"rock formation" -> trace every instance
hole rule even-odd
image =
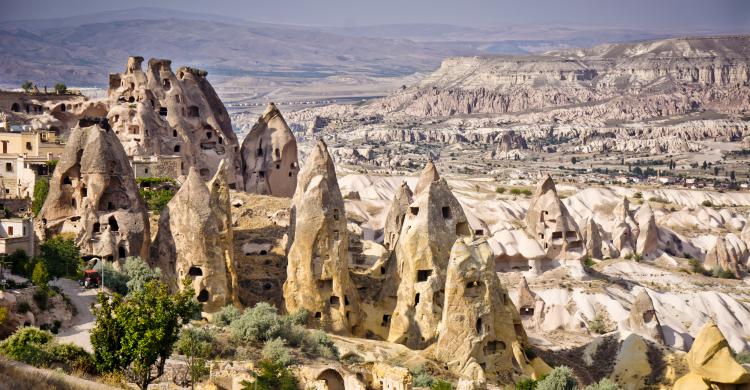
[[[384,230],[384,246],[388,249],[395,249],[409,206],[413,200],[413,194],[406,182],[403,182],[398,191],[394,197],[386,218]]]
[[[739,278],[740,274],[741,254],[737,248],[732,243],[723,236],[718,236],[715,244],[712,248],[706,255],[704,262],[704,267],[710,271],[718,268],[725,272],[729,272],[736,277]]]
[[[390,322],[388,340],[403,344],[414,349],[423,349],[434,341],[437,336],[437,325],[442,315],[442,306],[444,302],[445,272],[448,262],[451,248],[457,237],[470,235],[468,222],[461,206],[452,193],[445,180],[440,178],[433,164],[429,162],[422,172],[417,184],[413,202],[409,206],[396,247],[396,259],[394,271],[389,276],[386,286],[397,285],[397,290],[389,292],[385,295],[397,295],[396,304]],[[394,279],[399,282],[393,284]]]
[[[207,80],[205,71],[186,67],[179,68],[175,74],[171,69],[171,61],[163,59],[149,59],[146,71],[142,70],[143,57],[130,57],[124,73],[110,75],[109,88],[110,109],[108,117],[112,127],[122,143],[128,156],[179,156],[181,163],[179,171],[186,175],[190,167],[194,167],[205,182],[213,177],[221,161],[226,159],[230,173],[228,178],[230,185],[239,189],[243,186],[240,176],[239,146],[226,109]]]
[[[585,223],[582,231],[583,239],[585,243],[587,256],[598,259],[603,258],[602,243],[599,226],[592,217],[589,217]]]
[[[664,344],[664,337],[662,331],[661,326],[651,299],[647,291],[645,289],[638,294],[633,303],[630,310],[627,322],[629,330],[660,344]]]
[[[322,328],[338,333],[359,333],[357,326],[360,318],[359,299],[349,275],[348,231],[343,198],[340,191],[333,162],[323,141],[319,140],[308,157],[305,165],[300,172],[292,206],[290,241],[288,255],[287,278],[283,288],[287,312],[295,312],[301,309],[306,309],[319,321]]]
[[[83,258],[95,257],[123,262],[127,256],[140,256],[147,259],[150,238],[148,216],[139,194],[125,151],[105,119],[98,120],[82,119],[72,131],[49,184],[49,193],[38,216],[36,229],[39,237],[43,238],[63,233],[72,233]],[[119,262],[114,265],[119,268]]]
[[[245,191],[281,197],[290,197],[294,195],[299,168],[296,139],[280,112],[274,103],[270,103],[265,110],[242,143],[241,152]]]
[[[152,253],[151,265],[158,266],[162,271],[163,279],[174,289],[182,287],[181,281],[191,279],[197,300],[203,304],[202,311],[206,313],[213,313],[228,304],[239,304],[237,296],[237,274],[235,270],[233,255],[233,237],[229,199],[229,186],[227,178],[232,170],[221,162],[214,178],[207,184],[203,181],[195,168],[191,168],[185,181],[163,211],[159,219],[159,228]]]
[[[577,260],[583,257],[585,253],[582,238],[575,221],[559,198],[552,178],[548,175],[538,185],[533,198],[530,203],[526,216],[526,230],[529,235],[541,243],[549,259]]]
[[[529,319],[538,320],[543,312],[545,303],[538,295],[531,290],[525,277],[522,276],[518,291],[518,309],[521,319],[525,320]],[[537,324],[532,322],[532,326]]]
[[[746,388],[750,382],[750,373],[734,359],[733,354],[722,332],[713,321],[709,321],[703,327],[698,334],[690,350],[685,357],[689,369],[689,373],[677,380],[674,385],[673,390],[706,390],[719,388],[724,389],[735,389]]]
[[[634,218],[638,225],[639,231],[636,241],[636,252],[642,256],[652,255],[658,248],[659,239],[658,230],[653,211],[648,202],[644,202],[643,204],[636,213]]]
[[[462,237],[456,240],[452,248],[446,274],[445,299],[440,325],[438,329],[439,335],[433,351],[436,359],[447,364],[450,370],[467,379],[480,380],[492,379],[507,382],[511,380],[514,366],[512,346],[515,341],[526,344],[526,335],[521,324],[521,318],[503,286],[495,273],[491,250],[484,238]]]
[[[622,201],[618,203],[614,210],[614,215],[615,225],[611,233],[613,244],[621,256],[625,257],[633,254],[636,246],[636,239],[640,235],[638,225],[633,218],[629,208],[629,202],[627,198],[623,197]]]

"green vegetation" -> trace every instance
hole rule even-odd
[[[268,360],[282,365],[286,367],[293,363],[294,360],[284,339],[279,338],[275,338],[266,342],[262,350],[262,357]]]
[[[8,358],[19,361],[38,367],[61,367],[68,372],[74,371],[90,373],[96,372],[92,363],[91,355],[81,348],[72,344],[64,344],[56,342],[52,333],[33,327],[22,327],[7,339],[0,343],[0,353]]]
[[[9,310],[5,307],[0,307],[0,326],[1,326],[7,321],[9,313]]]
[[[227,305],[218,312],[213,316],[213,322],[217,325],[222,326],[226,326],[230,325],[233,321],[237,319],[242,315],[242,311],[232,305]]]
[[[33,267],[28,256],[25,251],[19,249],[7,256],[6,260],[9,262],[11,271],[13,274],[20,275],[30,275],[33,271]]]
[[[57,277],[72,276],[76,275],[81,260],[79,250],[72,238],[66,238],[62,236],[56,236],[41,244],[40,251],[40,256],[46,267],[49,273],[50,277]]]
[[[112,265],[101,262],[97,263],[94,267],[103,277],[103,282],[104,286],[121,295],[126,295],[132,292],[142,291],[148,281],[155,280],[159,280],[161,276],[161,272],[159,268],[150,268],[140,257],[134,256],[126,259],[122,272],[115,270]]]
[[[702,206],[707,207],[713,207],[713,203],[709,200],[704,200],[701,204]]]
[[[140,189],[139,194],[150,211],[161,212],[174,195],[175,193],[176,182],[172,178],[156,177],[137,178],[136,181]]]
[[[619,390],[622,388],[607,378],[604,378],[597,383],[588,386],[583,390]]]
[[[512,188],[509,193],[516,196],[521,194],[521,189],[517,188]]]
[[[596,314],[594,319],[588,322],[588,329],[593,332],[599,334],[604,334],[612,331],[609,323],[609,319],[605,312],[601,311]]]
[[[736,277],[734,273],[730,271],[722,269],[721,267],[717,266],[712,269],[711,274],[712,277],[716,278],[731,279],[735,279]]]
[[[578,384],[572,373],[571,369],[565,366],[560,366],[554,368],[546,377],[537,382],[535,389],[538,390],[574,390],[578,388]]]
[[[741,364],[750,364],[750,352],[740,352],[735,355],[735,360]]]
[[[31,307],[29,303],[25,301],[21,301],[17,303],[17,311],[22,314],[26,313],[30,311],[31,311]]]
[[[409,371],[412,373],[412,383],[414,387],[424,387],[429,388],[432,390],[451,390],[453,387],[451,383],[442,380],[434,377],[422,366],[419,366],[414,369]]]
[[[26,80],[21,84],[21,88],[27,93],[31,91],[33,87],[33,83],[29,80]]]
[[[32,297],[34,301],[38,308],[42,310],[46,310],[48,305],[49,299],[49,291],[45,288],[40,288],[35,290]]]
[[[693,258],[689,258],[688,262],[691,267],[693,273],[700,274],[705,274],[706,272],[702,264],[699,260]]]
[[[35,183],[33,192],[32,209],[33,215],[37,217],[45,201],[49,191],[49,183],[48,178],[44,177],[40,177]]]
[[[641,199],[643,198],[643,194],[640,192],[636,192],[633,196],[633,198],[637,199]]]
[[[506,192],[506,188],[502,187],[496,187],[495,192],[499,194],[502,194]]]
[[[290,370],[281,364],[270,361],[265,358],[259,362],[259,368],[255,378],[255,382],[242,381],[243,390],[298,390],[298,383],[296,378]]]
[[[118,371],[127,368],[134,377],[134,381],[141,389],[145,390],[152,381],[163,374],[166,360],[172,353],[173,346],[177,342],[182,324],[192,318],[199,310],[199,304],[193,300],[194,291],[186,282],[184,290],[172,295],[165,284],[153,280],[146,283],[143,290],[134,292],[124,299],[119,294],[115,294],[110,298],[100,293],[98,300],[100,307],[93,310],[97,320],[90,336],[94,352],[94,361],[100,372]]]
[[[37,262],[34,268],[31,279],[34,285],[38,286],[42,289],[48,289],[49,274],[45,265],[44,262]]]
[[[57,94],[63,94],[67,92],[67,86],[63,83],[56,83],[54,87],[55,90]]]
[[[586,256],[583,260],[583,263],[585,267],[591,268],[597,263],[593,260],[592,260],[590,256]]]
[[[187,358],[188,372],[190,376],[191,388],[195,389],[195,383],[200,381],[209,374],[209,370],[206,361],[210,356],[212,349],[213,335],[203,328],[187,328],[182,331],[179,339],[176,344],[176,350]]]

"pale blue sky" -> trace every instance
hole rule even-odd
[[[177,9],[190,12],[209,13],[265,22],[322,26],[355,26],[397,23],[441,23],[469,26],[537,25],[554,24],[558,25],[619,27],[640,29],[651,28],[662,28],[686,30],[693,28],[728,29],[746,29],[750,24],[750,0],[484,0],[263,0],[39,0],[0,0],[0,20],[52,18],[139,7],[160,7]]]

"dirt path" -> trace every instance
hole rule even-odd
[[[75,281],[68,279],[57,279],[49,284],[59,287],[63,293],[68,297],[76,308],[77,314],[72,321],[71,326],[61,329],[56,337],[58,341],[72,343],[77,345],[92,353],[93,350],[89,338],[89,334],[94,324],[94,317],[91,311],[91,306],[96,300],[98,289],[84,289]]]

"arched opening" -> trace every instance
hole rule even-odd
[[[66,112],[66,105],[64,104],[62,104],[60,108],[61,113],[62,112]]]
[[[188,273],[189,276],[194,276],[192,277],[198,276],[202,276],[203,274],[203,272],[201,268],[196,266],[193,266],[189,268]]]
[[[110,216],[108,222],[110,230],[111,231],[119,231],[119,227],[115,217],[114,216]]]
[[[482,334],[482,319],[481,317],[476,320],[476,324],[475,329],[477,334]]]
[[[275,154],[276,158],[280,158],[280,150],[279,148],[275,148]]]
[[[326,369],[320,373],[316,379],[320,381],[324,381],[328,390],[345,390],[344,380],[342,376],[336,370],[332,369]]]
[[[519,314],[523,317],[529,316],[533,316],[534,314],[534,308],[530,307],[521,307],[519,311]]]
[[[126,250],[123,246],[120,246],[118,249],[118,258],[121,259],[125,259],[127,255]]]
[[[207,290],[204,289],[198,294],[197,299],[199,302],[204,303],[208,301],[209,299],[209,294]]]
[[[20,112],[21,110],[20,105],[17,103],[13,103],[11,107],[11,111],[16,112]]]
[[[86,196],[87,198],[87,189],[84,185],[81,189],[81,197],[85,198]]]
[[[129,104],[130,103],[134,103],[135,102],[135,98],[134,96],[130,96],[128,99]]]
[[[173,130],[173,137],[177,138],[176,137],[178,136],[177,131],[178,130]]]
[[[62,182],[63,185],[68,185],[72,184],[70,177],[66,176],[64,176]]]
[[[77,203],[75,198],[72,198],[71,201],[71,207],[76,208],[77,208]]]

